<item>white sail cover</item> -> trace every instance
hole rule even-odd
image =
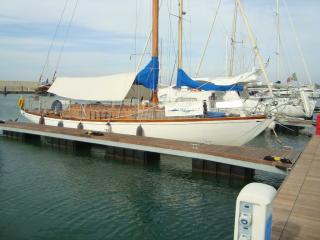
[[[165,116],[170,117],[185,116],[183,117],[189,116],[202,115],[203,113],[203,102],[201,101],[185,101],[183,102],[169,102],[164,105],[165,107]]]
[[[252,70],[251,72],[247,72],[239,75],[228,77],[207,78],[194,78],[194,80],[203,81],[209,82],[214,84],[223,86],[226,85],[241,84],[245,84],[255,82],[257,82],[258,79],[261,74],[261,70],[259,69],[257,70]]]
[[[59,96],[71,99],[93,101],[121,101],[125,98],[133,83],[134,82],[136,73],[125,73],[121,74],[97,77],[83,77],[79,78],[73,77],[61,77],[57,78],[49,89],[48,92],[55,94]]]

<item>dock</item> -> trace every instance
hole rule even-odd
[[[290,173],[285,180],[278,191],[276,198],[273,205],[273,235],[272,239],[276,240],[283,239],[320,239],[320,136],[314,136],[312,138]]]
[[[20,94],[18,93],[25,94],[34,93],[35,91],[38,87],[38,82],[26,81],[0,81],[0,94]]]
[[[293,119],[283,119],[279,120],[279,123],[282,125],[286,126],[290,129],[292,127],[301,128],[305,128],[312,127],[316,125],[316,122],[313,120],[297,119],[291,118]],[[291,129],[294,130],[296,129]]]
[[[160,154],[170,155],[191,158],[193,170],[198,172],[249,177],[253,175],[255,170],[261,170],[274,173],[286,175],[292,164],[284,163],[277,161],[264,160],[264,156],[277,156],[284,158],[292,159],[297,158],[297,153],[285,148],[277,150],[244,146],[239,147],[229,146],[222,146],[196,143],[171,140],[128,135],[110,133],[94,134],[90,131],[60,127],[49,126],[37,124],[14,122],[6,122],[0,124],[0,128],[5,136],[21,138],[30,137],[45,138],[47,142],[64,147],[71,143],[89,146],[91,144],[105,147],[106,151],[106,155],[126,159],[133,159],[138,156],[143,156],[144,160],[153,159],[160,159]]]

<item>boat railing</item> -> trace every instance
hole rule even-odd
[[[185,115],[170,116],[166,116],[165,111],[165,105],[155,106],[149,102],[139,102],[134,104],[132,100],[114,103],[115,102],[105,102],[87,103],[79,101],[64,100],[56,97],[34,96],[30,96],[28,99],[28,106],[27,110],[31,112],[43,115],[47,115],[64,118],[68,118],[86,120],[84,119],[93,120],[103,120],[107,121],[113,119],[113,120],[120,119],[120,120],[127,119],[140,119],[147,120],[175,118],[186,117]],[[188,118],[196,118],[203,117],[202,111],[200,108],[201,114],[197,115],[189,115]],[[214,112],[224,112],[224,109],[215,108]],[[206,102],[211,108],[212,102]],[[200,102],[199,107],[202,106],[202,101]]]

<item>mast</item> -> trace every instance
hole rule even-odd
[[[158,48],[159,42],[159,0],[153,0],[152,13],[152,59],[157,59],[159,54],[159,46]],[[152,101],[154,105],[157,105],[159,101],[158,98],[157,89],[156,89],[152,91]]]
[[[225,76],[229,76],[228,61],[229,53],[228,49],[229,45],[228,47],[229,41],[228,36],[226,36],[225,42],[226,46],[225,44],[226,48],[225,57]]]
[[[273,93],[270,79],[269,78],[266,71],[263,60],[261,56],[259,48],[258,48],[256,40],[253,34],[252,28],[246,15],[243,7],[241,3],[241,0],[236,0],[237,6],[238,6],[242,17],[248,32],[249,38],[253,46],[253,49],[255,53],[261,69],[265,79],[266,79],[269,91],[272,97],[274,96]]]
[[[236,40],[237,22],[238,12],[237,7],[237,3],[235,1],[234,12],[232,28],[231,45],[230,58],[229,65],[229,69],[228,76],[232,76],[233,75],[234,67],[235,48]]]
[[[182,69],[182,53],[183,35],[183,0],[179,0],[179,8],[178,31],[178,69]]]
[[[153,0],[152,15],[153,19],[152,24],[152,57],[158,57],[158,53],[159,35],[159,0]]]
[[[276,19],[277,23],[277,81],[281,80],[280,79],[280,40],[281,42],[280,35],[280,15],[279,0],[276,0],[276,15],[277,21]]]

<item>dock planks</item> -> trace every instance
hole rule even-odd
[[[273,240],[284,239],[320,239],[320,136],[313,136],[313,137],[291,172],[279,189],[274,203],[273,224]]]
[[[7,122],[0,125],[0,129],[9,131],[53,137],[70,140],[123,148],[146,151],[193,158],[223,163],[247,168],[256,169],[272,172],[286,174],[286,169],[290,168],[292,164],[287,164],[278,162],[263,160],[265,156],[270,155],[284,157],[292,156],[292,151],[287,149],[274,150],[274,149],[259,148],[244,146],[239,147],[229,146],[212,145],[188,142],[164,139],[144,137],[129,135],[106,133],[102,136],[96,136],[85,134],[89,131],[75,129],[56,127],[27,123]]]

